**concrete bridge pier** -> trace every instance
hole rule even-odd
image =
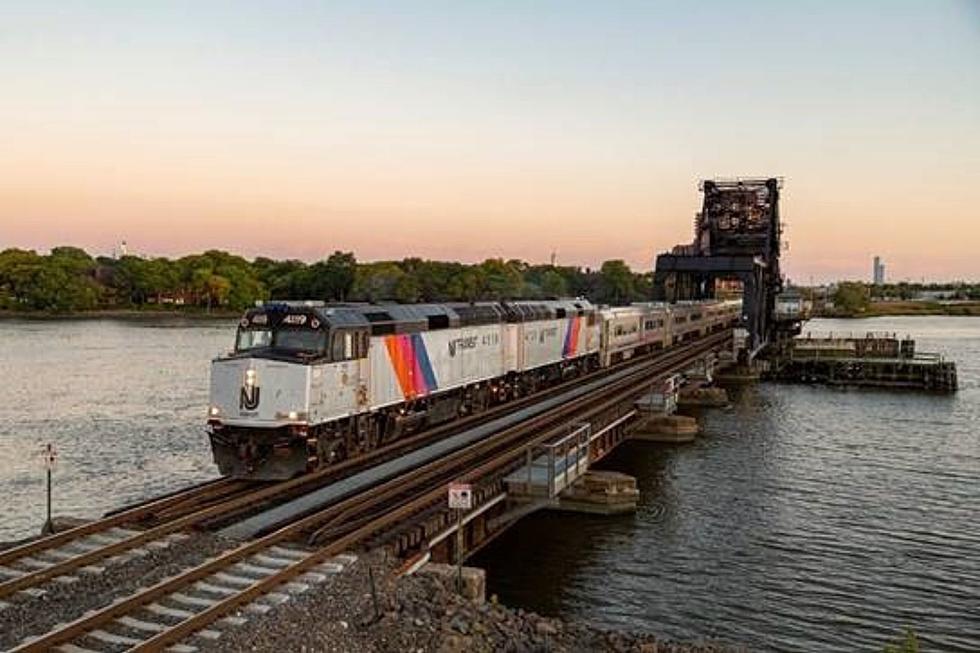
[[[681,443],[693,441],[700,431],[696,418],[675,414],[678,404],[680,380],[679,375],[672,375],[663,381],[659,387],[637,401],[634,406],[638,416],[630,431],[629,438],[637,440],[670,443]]]
[[[549,507],[556,510],[581,513],[610,515],[632,512],[636,510],[639,494],[634,477],[619,472],[600,470],[590,470],[562,492]]]
[[[717,372],[714,378],[717,383],[724,386],[738,386],[751,384],[759,381],[764,371],[765,361],[758,360],[754,360],[747,363],[737,363],[729,366]]]
[[[728,405],[728,394],[724,389],[714,385],[714,375],[718,361],[714,354],[709,354],[698,361],[684,373],[687,382],[679,388],[676,404],[679,408],[702,407],[722,407]]]

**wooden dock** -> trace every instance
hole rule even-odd
[[[766,377],[776,380],[818,384],[894,388],[946,393],[956,392],[958,386],[955,362],[944,360],[941,354],[915,352],[915,341],[907,337],[899,339],[895,334],[868,333],[863,337],[846,336],[800,337],[793,340],[787,348],[771,362]]]

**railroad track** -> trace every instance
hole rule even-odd
[[[76,579],[71,574],[79,570],[97,572],[101,571],[94,563],[118,556],[144,545],[153,548],[165,548],[182,538],[158,529],[149,537],[136,527],[167,512],[192,511],[196,506],[220,500],[243,489],[244,483],[228,479],[218,479],[113,513],[101,519],[41,538],[0,552],[0,599],[21,591],[34,595],[44,593],[36,587],[50,579],[59,579],[67,583]]]
[[[729,336],[721,334],[664,355],[592,393],[587,399],[561,404],[534,417],[353,495],[168,579],[21,644],[11,650],[20,653],[54,650],[77,653],[125,647],[131,651],[173,650],[191,653],[195,647],[181,642],[192,636],[208,639],[220,637],[221,631],[213,627],[217,621],[232,626],[247,618],[247,611],[264,611],[294,590],[301,591],[309,582],[318,582],[352,561],[341,553],[376,533],[402,523],[444,499],[446,482],[458,478],[473,479],[502,470],[522,459],[528,447],[553,437],[570,417],[595,414],[643,392],[655,378],[685,360],[693,358],[723,342]],[[314,547],[295,544],[311,537],[326,544]],[[231,613],[244,608],[239,616]]]
[[[310,489],[333,482],[367,467],[385,462],[414,449],[564,392],[571,386],[599,378],[621,368],[641,363],[644,359],[640,358],[612,369],[595,371],[453,422],[435,427],[354,458],[298,478],[253,490],[250,483],[228,479],[220,479],[110,513],[102,519],[0,552],[0,601],[17,593],[38,597],[45,593],[43,585],[51,581],[73,583],[81,573],[102,573],[107,565],[118,564],[146,554],[149,549],[164,549],[187,539],[186,531],[192,528],[211,528],[241,517],[259,507],[287,499]]]

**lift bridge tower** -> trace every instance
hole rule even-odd
[[[782,338],[785,332],[799,331],[799,322],[789,326],[776,320],[776,300],[783,287],[780,265],[782,227],[779,214],[779,202],[782,180],[774,177],[703,180],[698,186],[703,195],[703,205],[695,220],[695,234],[692,244],[675,246],[671,252],[657,256],[654,278],[654,300],[673,302],[715,298],[723,280],[738,280],[742,289],[742,334],[745,338],[741,356],[750,361],[767,346]]]

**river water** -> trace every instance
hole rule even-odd
[[[732,408],[703,411],[704,436],[691,445],[624,444],[602,466],[635,475],[642,496],[635,515],[598,517],[543,513],[525,519],[472,561],[488,570],[490,590],[511,605],[588,620],[600,626],[647,630],[676,640],[719,639],[771,651],[880,651],[883,644],[911,625],[930,651],[980,651],[980,318],[906,318],[849,321],[815,320],[807,326],[813,333],[874,330],[913,334],[921,351],[940,351],[957,362],[961,389],[955,396],[766,384],[748,387],[734,397]],[[232,345],[234,321],[175,321],[160,325],[125,321],[93,320],[58,322],[0,321],[0,373],[4,386],[0,415],[0,540],[24,536],[40,528],[44,500],[41,445],[51,441],[59,450],[54,493],[55,512],[88,515],[216,476],[204,431],[208,361]]]

